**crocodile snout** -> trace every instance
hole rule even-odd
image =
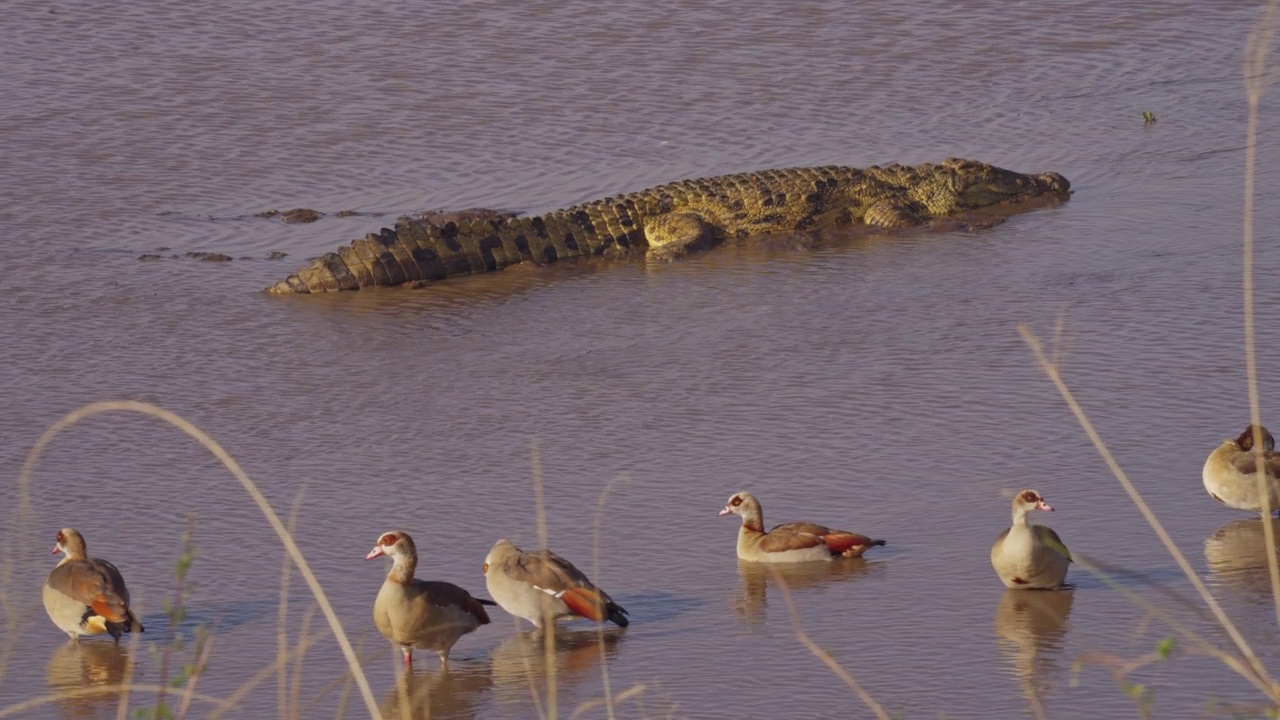
[[[1063,176],[1055,172],[1047,172],[1035,176],[1039,183],[1043,187],[1042,192],[1049,192],[1066,193],[1070,192],[1070,182]]]

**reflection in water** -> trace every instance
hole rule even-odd
[[[1043,717],[1043,699],[1051,690],[1054,677],[1059,674],[1056,665],[1067,629],[1075,590],[1006,590],[996,610],[995,629],[999,643],[1037,716]]]
[[[767,589],[770,584],[776,585],[778,576],[792,592],[820,587],[830,583],[874,572],[886,565],[885,561],[870,561],[859,558],[837,560],[830,562],[814,562],[787,564],[771,564],[738,560],[738,571],[742,581],[742,592],[731,600],[731,605],[735,613],[752,625],[761,624],[765,621],[765,608],[767,604]]]
[[[117,685],[125,681],[129,667],[129,656],[125,645],[114,642],[86,641],[79,642],[69,641],[54,652],[49,661],[47,669],[47,682],[52,691],[75,689],[88,687]],[[102,694],[86,695],[63,699],[58,704],[64,717],[114,717],[119,699],[118,692],[105,689]]]
[[[1214,581],[1218,584],[1246,594],[1251,597],[1271,602],[1270,579],[1268,565],[1268,551],[1261,517],[1252,517],[1232,521],[1224,525],[1205,541],[1205,556]],[[1278,545],[1280,545],[1280,520],[1270,520]]]
[[[554,639],[555,647],[549,666],[543,632],[538,630],[514,634],[498,645],[490,655],[492,675],[498,700],[505,702],[530,703],[532,691],[542,698],[546,697],[549,673],[554,675],[558,693],[591,677],[598,677],[601,660],[609,661],[617,652],[626,633],[622,628],[610,627],[601,632],[594,630],[565,630],[557,625]]]
[[[380,315],[417,320],[426,317],[448,318],[468,315],[484,308],[553,284],[564,284],[574,279],[614,270],[626,264],[642,261],[643,257],[623,253],[609,256],[588,256],[548,265],[523,263],[511,266],[499,272],[460,277],[447,282],[432,284],[428,290],[421,292],[398,288],[376,289],[372,292],[349,293],[308,296],[301,299],[289,296],[272,296],[272,301],[290,304],[294,311],[319,317],[332,317],[335,313],[361,317]]]
[[[493,684],[487,665],[483,663],[455,662],[446,669],[441,669],[435,672],[410,671],[400,676],[398,684],[389,691],[383,703],[382,713],[385,718],[424,717],[461,720],[475,717],[479,714],[481,702]]]

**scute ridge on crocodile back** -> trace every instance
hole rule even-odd
[[[918,225],[963,211],[1042,197],[1069,198],[1070,183],[1058,173],[1022,174],[975,160],[948,157],[939,164],[868,166],[864,168],[831,166],[772,169],[673,182],[581,204],[535,216],[518,217],[492,211],[478,211],[478,216],[440,222],[410,217],[316,258],[297,272],[267,289],[274,294],[297,294],[348,291],[370,287],[413,286],[469,274],[489,272],[522,262],[546,263],[584,255],[643,250],[656,258],[670,259],[710,247],[732,237],[811,230],[851,223],[897,228]]]

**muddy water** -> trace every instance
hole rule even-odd
[[[369,608],[386,568],[361,559],[383,530],[408,529],[424,552],[420,574],[483,590],[480,561],[499,536],[536,545],[535,465],[542,474],[550,545],[588,571],[632,613],[626,633],[562,638],[553,655],[557,715],[603,716],[604,670],[624,716],[861,717],[860,700],[800,644],[778,582],[734,560],[734,522],[714,516],[730,493],[749,488],[762,499],[768,522],[810,518],[889,539],[864,562],[788,571],[798,623],[891,712],[907,717],[1131,717],[1137,710],[1100,658],[1139,658],[1172,632],[1121,593],[1134,589],[1219,644],[1211,623],[1179,602],[1193,594],[1018,338],[1018,322],[1053,337],[1067,382],[1190,561],[1273,668],[1280,663],[1257,523],[1215,505],[1199,486],[1204,455],[1246,422],[1239,277],[1246,107],[1240,65],[1255,9],[1236,3],[931,4],[725,2],[562,4],[196,3],[17,5],[6,11],[0,115],[3,268],[0,451],[11,507],[21,459],[46,427],[84,402],[143,399],[187,416],[226,446],[282,514],[300,497],[297,539],[357,648],[379,704],[399,714],[394,655],[373,628]],[[119,680],[131,660],[139,683],[166,679],[148,647],[206,626],[216,639],[198,690],[219,699],[246,689],[231,717],[274,717],[281,703],[276,677],[253,678],[276,659],[283,547],[229,473],[185,435],[151,417],[99,414],[58,435],[34,470],[30,512],[3,520],[4,549],[16,562],[2,605],[11,657],[0,683],[0,706],[62,688]],[[313,256],[411,210],[481,206],[537,211],[685,177],[778,166],[937,161],[950,154],[1069,176],[1078,192],[1068,204],[1020,216],[989,231],[737,246],[664,267],[624,261],[517,270],[426,289],[325,298],[274,298],[258,291]],[[545,648],[502,615],[457,645],[450,677],[424,656],[406,702],[445,717],[525,718],[547,711]],[[39,587],[57,527],[82,528],[93,551],[122,567],[148,629],[141,646],[67,645],[40,610]],[[1118,588],[1075,567],[1071,593],[1007,596],[987,565],[989,543],[1008,521],[1009,492],[1036,486],[1059,511],[1047,518],[1076,552],[1117,569]],[[1210,702],[1252,703],[1254,690],[1212,659],[1178,653],[1136,672],[1161,718],[1199,715]],[[1275,93],[1264,98],[1259,139],[1259,347],[1275,345],[1279,220]],[[365,714],[357,693],[343,698],[344,661],[333,639],[317,639],[297,674],[302,717]],[[176,627],[164,614],[187,515],[197,518],[188,615]],[[287,637],[324,627],[296,573],[287,592]],[[114,698],[41,705],[23,716],[114,717]],[[297,207],[382,213],[293,225],[252,215]],[[225,252],[232,263],[137,257]],[[1280,369],[1264,350],[1260,377]]]

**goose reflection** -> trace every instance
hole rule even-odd
[[[129,669],[129,658],[127,646],[121,643],[88,641],[80,642],[70,641],[60,647],[52,654],[47,667],[47,682],[52,691],[79,689],[91,687],[104,687],[101,693],[64,698],[57,703],[64,717],[81,717],[114,716],[119,700],[118,692],[114,687],[126,681]]]
[[[995,612],[995,631],[1000,646],[1032,707],[1040,709],[1036,716],[1043,716],[1042,700],[1051,690],[1055,678],[1061,674],[1057,666],[1069,624],[1069,619],[1075,590],[1022,590],[1010,589],[1005,591]]]
[[[435,672],[409,671],[399,677],[397,683],[387,694],[382,705],[382,715],[387,718],[411,717],[416,718],[430,717],[451,720],[465,720],[479,716],[481,703],[493,685],[487,664],[461,661]]]
[[[499,644],[490,655],[491,666],[496,695],[501,702],[530,703],[532,688],[541,698],[546,696],[549,675],[554,677],[558,694],[590,678],[599,678],[601,660],[612,661],[627,634],[622,628],[608,627],[602,632],[593,629],[567,630],[557,625],[555,630],[554,645],[549,664],[545,636],[541,630],[516,633]]]
[[[769,585],[777,586],[778,576],[791,592],[819,588],[835,582],[849,580],[857,576],[866,576],[885,567],[885,561],[870,561],[859,559],[841,559],[829,562],[783,563],[761,563],[738,560],[738,570],[742,583],[741,593],[735,596],[730,603],[735,613],[750,624],[762,624],[765,620],[765,613]]]
[[[1253,599],[1259,599],[1271,602],[1270,578],[1268,566],[1268,555],[1280,549],[1280,520],[1270,520],[1276,544],[1268,549],[1262,518],[1254,517],[1235,520],[1224,525],[1205,541],[1205,556],[1215,584],[1240,592]]]

